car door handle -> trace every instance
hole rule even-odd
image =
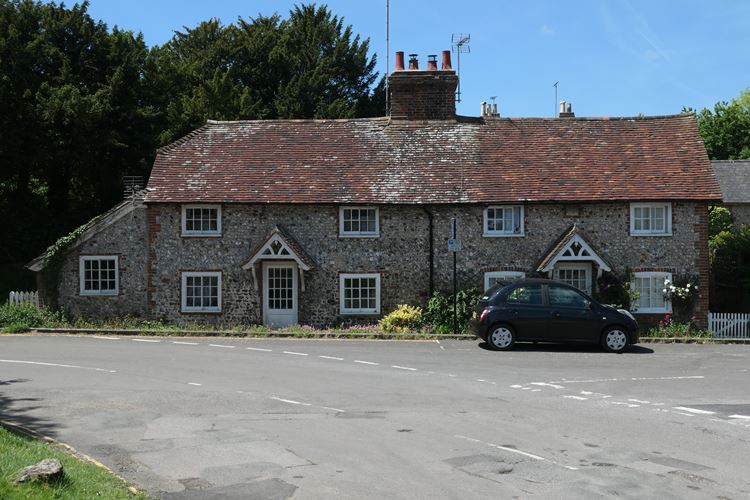
[[[560,313],[556,311],[551,311],[551,315],[555,317],[560,317]]]

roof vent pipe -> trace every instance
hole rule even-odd
[[[396,56],[395,71],[403,71],[404,69],[404,52],[402,51],[396,51]]]
[[[409,60],[409,70],[418,70],[418,63],[417,54],[409,54],[410,59]]]
[[[430,71],[436,71],[437,69],[437,55],[428,55],[427,70]]]
[[[443,51],[442,52],[442,64],[441,69],[444,70],[452,70],[451,61],[451,54],[449,50],[445,50]]]

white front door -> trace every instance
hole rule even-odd
[[[274,328],[283,328],[297,323],[297,263],[275,263],[263,262],[264,287],[263,316],[265,325]]]

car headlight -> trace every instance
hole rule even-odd
[[[629,311],[625,309],[618,309],[618,313],[619,312],[629,317],[631,320],[636,321],[636,320],[632,313]]]

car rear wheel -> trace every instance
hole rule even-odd
[[[491,329],[487,337],[488,343],[492,349],[499,350],[507,350],[511,348],[515,341],[515,335],[512,329],[506,325],[494,325]]]
[[[628,337],[623,328],[615,326],[617,327],[610,327],[603,333],[601,342],[604,349],[610,352],[618,353],[623,352],[628,345]]]

